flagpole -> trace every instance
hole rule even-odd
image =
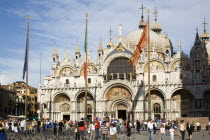
[[[41,66],[42,62],[41,64],[42,60],[42,53],[41,51],[40,58],[40,81],[39,82],[41,86]]]
[[[86,55],[86,59],[85,57],[86,61],[85,59],[86,63],[86,70],[87,68],[88,63],[87,60],[87,55],[88,41],[87,42],[88,38],[87,40],[88,36],[88,32],[87,34],[88,30],[88,13],[86,13],[86,41],[85,39],[86,45],[85,43],[86,47],[86,51],[85,49],[86,53],[85,51]],[[85,84],[85,120],[87,120],[87,85],[88,87],[87,82],[87,70],[84,71],[86,71]]]
[[[28,99],[28,87],[29,89],[28,84],[28,60],[29,56],[28,58],[29,54],[29,35],[30,21],[30,16],[27,16],[28,24],[27,34],[27,38],[26,42],[27,48],[26,63],[26,90],[25,105],[25,117],[27,120],[27,113]]]
[[[151,101],[150,86],[150,17],[149,12],[150,14],[150,9],[148,9],[147,13],[148,11],[148,119],[151,119]]]

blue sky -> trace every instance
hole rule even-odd
[[[64,52],[67,47],[71,57],[73,56],[77,40],[78,40],[80,46],[80,50],[83,51],[85,24],[85,13],[89,12],[89,48],[94,59],[96,59],[96,53],[101,35],[103,46],[104,48],[109,39],[109,29],[111,25],[114,37],[118,34],[117,29],[119,24],[122,24],[123,28],[123,35],[126,35],[136,29],[141,15],[139,7],[143,4],[153,12],[155,7],[159,10],[158,21],[162,26],[163,30],[167,32],[169,37],[173,43],[174,51],[177,50],[178,42],[181,41],[184,52],[188,54],[194,42],[196,30],[198,27],[200,35],[203,31],[202,23],[204,16],[209,23],[210,21],[209,9],[210,1],[208,0],[140,0],[61,0],[0,0],[0,72],[0,84],[10,84],[16,81],[22,80],[22,72],[24,60],[24,55],[26,40],[26,29],[27,21],[26,16],[31,15],[30,45],[29,84],[35,87],[38,87],[39,79],[39,69],[40,55],[42,52],[42,84],[44,76],[51,75],[51,56],[54,44],[56,42],[58,52],[63,60],[64,56]],[[207,32],[210,32],[209,26],[207,26]],[[151,22],[153,22],[153,15],[151,15]]]

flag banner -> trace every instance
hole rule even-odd
[[[145,46],[148,41],[148,21],[145,26],[142,34],[138,44],[136,47],[136,48],[131,58],[130,59],[131,64],[132,63],[134,68],[135,68],[139,58],[141,51],[141,49]]]
[[[23,77],[22,77],[24,81],[26,71],[28,71],[28,60],[29,46],[29,20],[28,22],[27,31],[26,44],[25,57],[23,71]]]
[[[87,65],[85,60],[84,65],[84,78],[86,81],[87,77]]]

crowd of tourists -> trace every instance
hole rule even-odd
[[[140,135],[148,136],[149,140],[153,140],[153,135],[158,134],[161,140],[165,140],[165,136],[169,136],[170,140],[174,140],[174,134],[179,135],[180,139],[183,140],[185,139],[185,132],[187,131],[190,140],[192,139],[192,134],[195,130],[195,129],[199,132],[201,129],[201,123],[197,122],[188,123],[183,120],[179,122],[177,121],[171,121],[163,119],[161,120],[158,119],[145,121],[143,120],[137,120],[132,122],[120,119],[111,119],[107,118],[101,119],[94,116],[93,120],[86,121],[82,118],[78,121],[65,121],[59,120],[61,121],[41,120],[24,120],[26,119],[18,120],[14,120],[16,119],[5,121],[0,121],[0,140],[7,140],[6,132],[17,133],[21,135],[28,135],[36,133],[47,133],[52,135],[52,129],[54,136],[61,136],[65,135],[63,130],[68,130],[68,133],[73,134],[70,136],[76,140],[85,139],[96,140],[100,139],[105,140],[109,139],[114,140],[118,137],[116,136],[124,134],[129,139],[133,133]],[[206,129],[210,128],[210,123],[209,123]]]

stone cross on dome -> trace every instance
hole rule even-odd
[[[206,25],[209,23],[207,23],[205,18],[204,17],[204,22],[202,23],[204,26],[204,33],[206,33]]]
[[[143,17],[143,12],[145,8],[143,5],[138,9],[141,9],[142,10],[142,14],[141,18],[143,21],[144,15]]]
[[[156,6],[155,9],[153,13],[155,17],[154,20],[157,21],[157,14],[159,13],[157,9],[156,10]]]

